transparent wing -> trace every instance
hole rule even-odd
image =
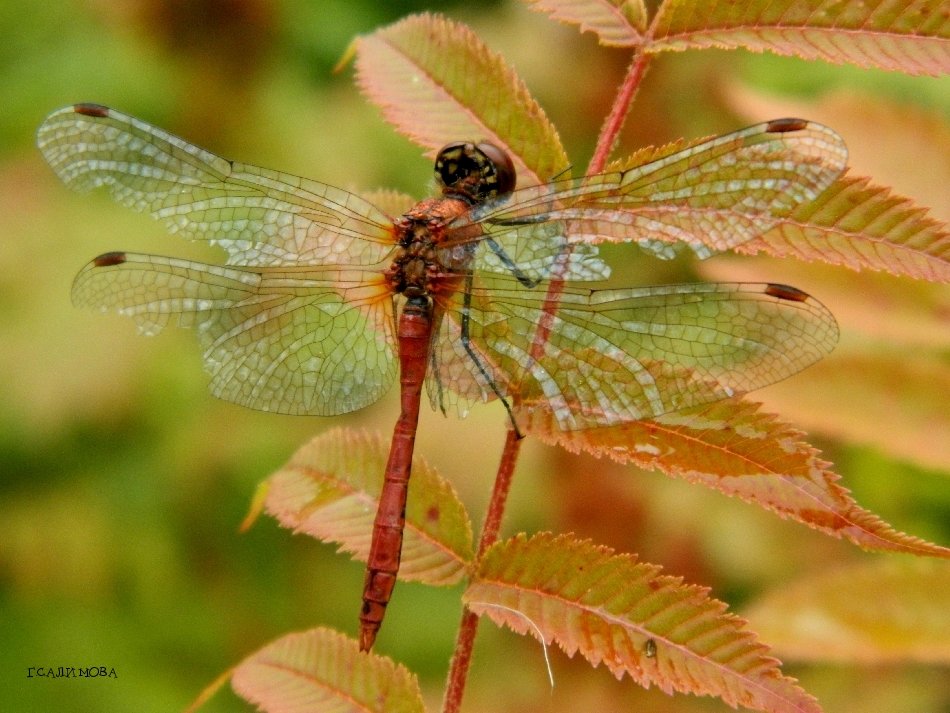
[[[462,325],[464,319],[460,299],[458,304],[453,305],[447,314],[440,314],[433,333],[426,382],[427,391],[432,408],[445,414],[451,410],[461,417],[466,417],[472,404],[489,401],[508,393],[509,375],[500,369],[498,364],[490,362],[483,344],[464,339]]]
[[[477,222],[483,233],[497,244],[499,250],[485,251],[477,267],[494,272],[511,272],[507,265],[497,259],[499,252],[518,257],[513,262],[532,266],[527,272],[543,278],[549,276],[555,260],[567,245],[633,241],[661,257],[671,257],[679,246],[687,245],[701,257],[736,246],[766,232],[803,202],[813,200],[843,172],[847,162],[847,148],[839,135],[823,125],[800,119],[777,119],[699,143],[672,153],[652,152],[653,160],[644,163],[642,154],[632,157],[631,165],[612,172],[524,188],[481,206],[451,223],[461,237],[472,234],[463,228]],[[578,274],[570,279],[599,279]]]
[[[48,163],[66,184],[82,192],[106,185],[117,202],[152,216],[188,239],[207,241],[225,248],[230,265],[368,265],[380,262],[393,246],[392,221],[366,201],[341,189],[288,174],[223,159],[147,123],[100,105],[80,104],[54,111],[38,129],[38,145]]]
[[[599,255],[598,246],[588,243],[570,243],[562,221],[552,220],[522,227],[518,230],[499,235],[488,233],[476,246],[474,264],[476,268],[486,272],[514,276],[527,286],[556,275],[565,280],[592,281],[607,279],[612,271]]]
[[[459,400],[463,411],[467,402],[491,400],[500,392],[517,407],[542,407],[554,413],[562,429],[571,430],[648,419],[768,385],[798,372],[830,352],[837,340],[838,330],[832,314],[814,298],[794,288],[775,284],[692,284],[598,291],[565,289],[550,325],[550,334],[539,350],[534,341],[543,318],[543,285],[535,291],[518,289],[513,280],[490,278],[466,300],[464,292],[454,296],[441,327],[444,338],[439,342],[430,394],[443,394],[443,403]]]
[[[126,253],[106,253],[87,265],[75,278],[72,294],[75,305],[117,312],[134,318],[142,332],[154,335],[170,322],[197,330],[204,352],[205,365],[211,376],[210,390],[216,396],[253,409],[300,415],[332,415],[356,410],[376,401],[391,384],[395,374],[392,300],[378,277],[361,271],[278,268],[240,269],[156,256]]]

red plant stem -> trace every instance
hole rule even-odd
[[[509,429],[497,473],[478,547],[476,562],[480,560],[489,547],[497,541],[505,506],[509,492],[520,447],[521,439],[514,429]],[[472,653],[479,617],[466,608],[462,614],[455,650],[450,667],[443,705],[443,713],[458,713],[460,708],[471,660]]]
[[[587,174],[591,175],[602,171],[617,139],[637,90],[649,64],[649,55],[639,51],[634,57],[610,113],[604,123]],[[490,546],[496,542],[520,447],[521,437],[515,429],[509,429],[500,462],[475,561],[479,561]],[[443,704],[443,713],[459,713],[469,668],[479,619],[477,615],[466,609],[462,613],[454,654],[451,662]],[[554,267],[543,306],[542,316],[535,333],[530,352],[531,359],[539,359],[551,330],[564,282],[563,270],[567,265],[569,251],[559,256],[559,264]]]
[[[520,450],[522,439],[513,428],[509,428],[501,459],[499,465],[494,486],[483,527],[476,558],[480,560],[489,547],[497,541],[501,523],[515,468]]]
[[[455,649],[451,662],[442,709],[443,713],[459,713],[471,660],[479,617],[465,607],[462,613]]]
[[[641,51],[636,53],[632,61],[609,114],[602,127],[593,156],[587,170],[587,176],[602,172],[614,147],[627,116],[632,102],[643,78],[650,61],[650,55]]]

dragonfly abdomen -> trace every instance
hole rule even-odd
[[[397,335],[399,344],[401,411],[395,427],[374,526],[372,542],[367,564],[360,618],[360,649],[366,652],[371,648],[381,624],[396,581],[400,562],[409,479],[423,385],[427,369],[432,327],[432,301],[426,296],[409,296],[400,317]]]

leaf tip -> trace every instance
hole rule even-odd
[[[250,530],[257,520],[264,509],[270,488],[271,480],[267,479],[258,484],[250,503],[248,511],[239,526],[238,531],[242,534]]]
[[[360,40],[359,36],[352,39],[338,61],[333,67],[331,71],[335,74],[342,72],[355,58],[357,51],[358,44]]]

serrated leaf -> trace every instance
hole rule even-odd
[[[761,394],[766,407],[815,434],[855,443],[865,443],[886,454],[931,468],[950,470],[950,439],[933,437],[934,433],[950,433],[950,414],[946,402],[950,387],[950,331],[947,327],[947,316],[950,312],[950,292],[942,285],[898,278],[884,273],[844,272],[829,266],[760,258],[724,258],[701,263],[702,278],[714,281],[746,281],[779,276],[791,284],[804,285],[833,310],[846,338],[831,359],[824,359],[809,368],[806,379],[780,381]]]
[[[651,28],[654,42],[647,47],[648,52],[714,47],[731,49],[741,47],[756,51],[768,50],[778,54],[879,68],[913,74],[937,75],[950,71],[950,15],[943,0],[934,0],[842,2],[838,0],[775,0],[751,2],[732,2],[728,0],[669,0],[661,4]]]
[[[379,436],[342,429],[333,429],[313,439],[298,450],[286,465],[270,477],[266,508],[282,525],[323,540],[339,543],[340,549],[365,562],[368,556],[374,520],[386,464],[388,447]],[[406,510],[406,525],[400,570],[401,579],[436,585],[450,585],[459,581],[473,557],[472,532],[469,518],[451,485],[417,455],[412,463],[412,480]]]
[[[556,130],[515,72],[500,55],[489,50],[469,27],[435,15],[421,13],[355,40],[357,83],[369,100],[381,107],[386,119],[409,138],[434,152],[447,143],[460,140],[487,140],[506,150],[513,158],[519,181],[523,185],[544,182],[563,172],[569,163]]]
[[[307,631],[285,635],[251,655],[235,668],[231,685],[238,695],[269,713],[309,713],[313,711],[340,713],[424,713],[425,709],[417,680],[407,669],[382,656],[360,652],[357,642],[329,629],[318,628]]]
[[[578,25],[581,32],[595,32],[601,44],[611,46],[637,46],[643,42],[647,23],[647,12],[642,0],[527,0],[532,10],[546,13],[554,19],[564,23]]]
[[[783,655],[806,661],[880,664],[912,661],[943,664],[950,664],[950,607],[947,602],[950,591],[950,565],[933,561],[885,559],[844,569],[834,569],[783,587],[767,595],[748,609],[747,614],[760,632]]]
[[[738,115],[752,121],[762,116],[802,116],[842,130],[848,146],[850,173],[855,176],[879,177],[894,193],[912,197],[918,205],[929,206],[933,217],[946,222],[950,217],[950,209],[945,188],[950,182],[950,125],[938,109],[902,100],[897,96],[886,96],[843,87],[831,90],[818,98],[780,96],[727,80],[723,87],[723,94],[729,108]],[[936,88],[943,80],[922,83]]]
[[[566,536],[542,534],[529,538],[520,536],[495,545],[485,554],[464,597],[468,608],[522,634],[539,630],[545,642],[555,642],[569,655],[579,652],[594,666],[603,663],[620,679],[625,673],[642,686],[655,685],[664,691],[717,696],[729,704],[773,713],[819,711],[817,702],[779,671],[778,664],[739,618],[726,612],[725,604],[709,597],[708,589],[685,584],[678,578],[662,575],[659,566],[636,562],[636,558]]]
[[[607,456],[619,462],[628,463],[698,483],[755,504],[833,536],[844,537],[863,548],[950,558],[950,550],[897,531],[857,504],[839,483],[840,476],[831,471],[816,449],[801,441],[803,434],[770,415],[759,412],[757,404],[736,399],[727,399],[713,404],[647,421],[631,422],[615,426],[571,432],[560,431],[549,412],[539,407],[519,421],[529,433],[573,452],[584,451],[598,457]]]
[[[756,124],[722,136],[640,149],[631,156],[611,164],[607,173],[585,178],[586,185],[613,189],[608,205],[599,202],[596,192],[581,198],[575,205],[585,204],[586,213],[552,210],[554,217],[571,217],[574,240],[638,242],[642,247],[666,259],[687,245],[701,257],[743,244],[774,228],[781,220],[789,218],[800,204],[811,202],[837,180],[847,166],[847,149],[841,137],[832,129],[810,121],[794,120],[795,130],[776,131],[783,119]]]
[[[939,282],[950,282],[950,236],[945,225],[928,217],[926,209],[915,205],[908,199],[890,194],[887,188],[870,185],[867,178],[845,176],[840,178],[813,201],[799,204],[790,216],[782,220],[770,231],[738,247],[737,251],[751,254],[760,251],[779,257],[793,257],[804,260],[817,260],[858,270],[865,268]]]
[[[881,272],[844,272],[833,266],[774,259],[763,256],[756,258],[723,256],[697,265],[702,279],[717,282],[747,282],[759,279],[777,279],[779,275],[791,285],[808,285],[809,293],[815,295],[832,308],[845,336],[845,342],[838,347],[834,357],[819,363],[830,367],[841,357],[852,357],[848,349],[856,348],[872,359],[884,344],[900,351],[931,352],[950,351],[950,332],[947,328],[947,316],[950,312],[950,291],[942,285],[918,280],[914,281]],[[766,393],[783,388],[784,382],[779,382]],[[791,382],[792,389],[797,390],[804,384]],[[849,339],[856,339],[857,343],[849,344]]]

